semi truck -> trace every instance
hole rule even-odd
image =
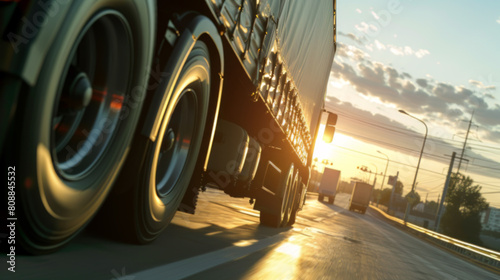
[[[77,1],[59,0],[0,0],[0,147],[3,171],[9,184],[6,212],[2,209],[2,218],[16,218],[17,241],[27,251],[34,254],[54,251],[66,244],[93,220],[92,225],[127,241],[146,243],[153,241],[171,221],[177,211],[195,214],[199,192],[208,186],[214,187],[233,197],[247,198],[260,213],[260,223],[274,227],[292,226],[303,203],[311,172],[312,154],[322,118],[326,120],[326,136],[333,133],[334,114],[323,109],[326,87],[336,48],[336,2],[328,0],[309,1],[293,0],[194,0],[190,1],[114,0]]]
[[[325,168],[321,180],[318,190],[318,201],[323,202],[325,197],[327,197],[329,205],[334,203],[337,190],[340,179],[341,171],[339,170],[329,168]]]
[[[352,211],[357,210],[361,212],[363,215],[368,207],[372,192],[374,186],[367,183],[361,182],[356,182],[353,189],[350,200],[349,205],[349,210]]]

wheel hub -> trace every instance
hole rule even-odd
[[[76,106],[74,107],[79,107],[78,109],[88,106],[91,100],[92,94],[92,86],[87,76],[84,72],[80,72],[74,81],[70,90],[70,95],[74,101]]]
[[[171,150],[175,143],[175,137],[176,137],[175,133],[172,128],[169,128],[165,135],[163,139],[161,150],[163,153],[167,152]]]
[[[134,121],[133,118],[122,118],[122,111],[123,102],[131,95],[130,86],[127,82],[131,77],[132,62],[132,34],[127,22],[120,14],[110,11],[104,11],[94,17],[82,31],[66,61],[58,95],[54,105],[54,113],[52,119],[52,143],[51,148],[56,169],[61,176],[70,181],[77,182],[83,179],[98,166],[110,166],[116,163],[103,164],[108,161],[107,156],[123,145],[121,141],[129,136],[128,130]],[[86,188],[86,184],[73,184],[79,188]]]
[[[91,100],[93,91],[91,83],[88,77],[84,72],[76,70],[74,67],[71,67],[66,80],[66,84],[64,88],[64,95],[61,100],[63,113],[73,113],[77,112],[81,110],[89,105]]]

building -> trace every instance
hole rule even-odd
[[[500,209],[492,207],[489,207],[485,212],[481,213],[481,220],[482,230],[493,231],[500,232]]]

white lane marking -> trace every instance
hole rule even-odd
[[[196,274],[219,265],[244,257],[273,245],[287,238],[287,234],[282,233],[266,238],[245,247],[232,246],[212,252],[171,263],[146,270],[130,275],[138,279],[170,279],[168,280],[182,279]],[[121,279],[128,279],[126,278],[118,278]]]

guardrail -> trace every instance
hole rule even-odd
[[[447,249],[466,257],[473,261],[489,268],[500,274],[500,253],[495,251],[471,244],[443,235],[431,230],[420,227],[410,223],[406,223],[406,228],[407,228],[415,232],[418,236]],[[389,215],[376,207],[370,205],[370,208],[377,211],[388,219],[405,227],[404,221],[398,218]]]

